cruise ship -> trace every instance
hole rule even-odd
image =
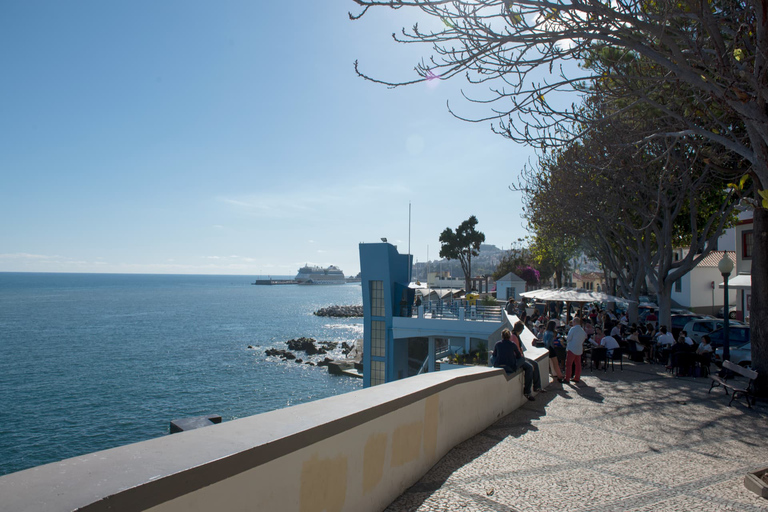
[[[337,267],[332,265],[326,268],[305,265],[304,267],[300,268],[295,278],[298,284],[345,284],[346,282],[343,272]]]

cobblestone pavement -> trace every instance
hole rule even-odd
[[[722,387],[708,395],[709,378],[674,378],[658,365],[624,363],[624,370],[586,371],[580,385],[552,383],[544,394],[453,449],[420,480],[387,508],[388,512],[475,510],[481,511],[602,512],[623,511],[650,512],[673,511],[768,511],[768,502],[747,490],[742,483],[747,472],[768,466],[768,404],[760,401],[751,411],[742,402],[729,407]]]

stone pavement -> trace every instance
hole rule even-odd
[[[418,482],[387,508],[388,512],[413,511],[471,511],[604,512],[623,511],[650,512],[673,511],[768,511],[768,502],[747,490],[743,484],[745,473],[768,466],[768,403],[760,402],[750,410],[741,402],[730,407],[721,387],[708,395],[709,378],[673,378],[660,365],[624,363],[624,371],[584,371],[581,385],[552,383],[544,394],[453,449]]]

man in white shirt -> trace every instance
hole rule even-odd
[[[575,383],[580,383],[581,367],[581,358],[583,351],[583,344],[587,337],[587,334],[581,326],[580,318],[577,317],[572,320],[572,326],[567,335],[567,342],[566,347],[567,351],[566,364],[566,382],[571,381],[572,367],[575,366],[575,371],[573,374]]]
[[[681,335],[685,337],[685,341],[686,345],[691,346],[695,345],[694,344],[694,341],[688,336],[687,332],[683,330],[682,332],[681,330]]]
[[[674,336],[671,333],[667,332],[667,326],[661,326],[660,333],[661,333],[658,338],[658,344],[663,348],[668,348],[672,346],[675,342]]]
[[[601,346],[607,349],[607,357],[611,357],[613,353],[613,350],[620,347],[619,343],[614,337],[610,336],[605,336],[601,341]]]
[[[668,361],[671,347],[675,342],[674,336],[670,333],[667,332],[667,326],[661,326],[660,333],[657,341],[658,345],[658,349],[661,350],[663,364],[668,364]]]

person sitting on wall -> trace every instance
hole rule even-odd
[[[502,330],[502,340],[497,342],[494,346],[492,356],[493,366],[496,368],[503,368],[507,374],[514,373],[517,369],[517,361],[522,359],[522,354],[516,344],[511,341],[511,331],[507,329]]]
[[[493,353],[494,361],[494,367],[504,368],[507,373],[511,373],[522,367],[524,371],[524,394],[527,399],[531,401],[535,400],[531,392],[534,376],[534,368],[532,364],[523,357],[522,351],[519,342],[519,338],[506,328],[502,332],[502,340],[495,345]],[[522,322],[517,322],[514,328],[516,332],[521,332],[524,328]],[[510,349],[506,342],[507,340],[514,348]],[[513,363],[509,360],[514,356]],[[519,331],[517,330],[519,324]]]
[[[527,358],[523,358],[523,361],[518,361],[518,367],[522,367],[524,369],[526,376],[526,381],[528,381],[530,376],[530,380],[533,387],[533,391],[538,392],[542,392],[542,387],[539,367],[537,362]],[[525,330],[525,324],[521,321],[517,321],[513,327],[511,335],[511,341],[516,344],[522,354],[525,352],[525,347],[520,338],[520,334]],[[532,397],[530,393],[531,385],[526,385],[527,391],[526,396],[532,401]]]

